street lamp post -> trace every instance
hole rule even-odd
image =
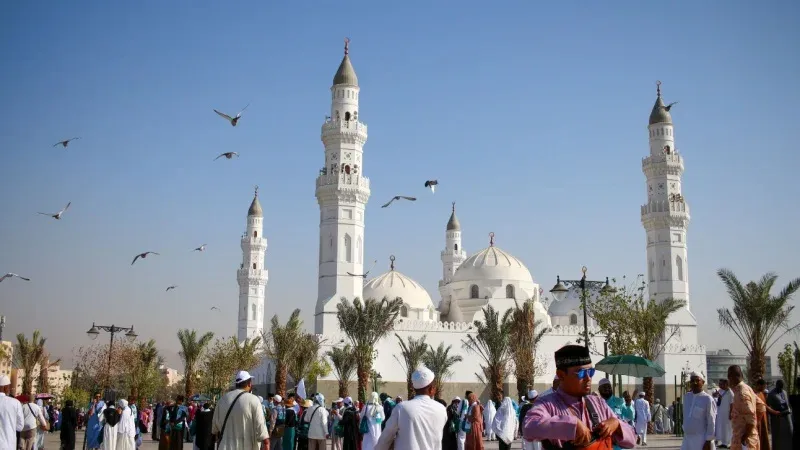
[[[549,292],[553,294],[555,301],[561,301],[565,299],[570,287],[578,285],[581,290],[581,303],[583,311],[584,338],[585,348],[589,348],[588,318],[587,307],[587,290],[597,290],[602,294],[613,294],[617,290],[610,285],[608,277],[604,281],[591,281],[586,279],[587,267],[583,266],[581,270],[582,274],[581,280],[562,280],[557,275],[557,283]]]
[[[0,341],[2,340],[3,332],[6,322],[6,318],[3,314],[3,316],[0,316]]]
[[[101,331],[105,331],[110,333],[110,343],[108,355],[108,360],[106,373],[105,388],[110,387],[110,379],[113,347],[115,334],[125,332],[125,336],[129,341],[134,342],[138,335],[135,332],[133,326],[129,327],[119,327],[115,325],[108,326],[102,325],[98,326],[93,323],[91,328],[87,331],[87,335],[93,340],[97,338]]]

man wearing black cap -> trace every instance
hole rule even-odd
[[[635,448],[635,432],[630,426],[618,420],[613,412],[601,397],[590,395],[592,388],[591,381],[595,371],[593,367],[588,348],[576,345],[566,345],[554,353],[558,377],[561,381],[557,391],[545,397],[541,397],[530,410],[524,420],[524,438],[529,441],[540,441],[545,449],[585,447],[590,450],[594,448],[611,448],[612,442],[622,448]]]

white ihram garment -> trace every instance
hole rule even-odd
[[[707,441],[711,441],[710,445],[711,450],[715,449],[714,439],[715,433],[715,426],[717,411],[716,403],[710,395],[704,392],[697,394],[688,391],[684,396],[683,425],[684,436],[680,450],[702,450]]]
[[[516,413],[511,398],[505,397],[494,418],[493,422],[489,424],[495,433],[498,439],[503,441],[505,444],[510,445],[514,439],[518,425]]]
[[[441,450],[442,433],[447,420],[447,414],[445,406],[425,395],[417,395],[412,399],[398,403],[387,422],[386,426],[374,448],[378,450],[388,450],[394,442],[394,450]]]
[[[381,405],[367,404],[362,412],[360,420],[367,416],[368,424],[368,432],[363,435],[362,446],[362,450],[373,450],[379,439],[382,431],[381,424],[377,419],[384,420],[383,408]]]
[[[637,435],[641,437],[642,444],[645,444],[647,439],[647,428],[651,418],[650,403],[643,398],[639,398],[634,402],[635,416],[635,431]]]
[[[732,439],[732,424],[730,419],[731,407],[733,402],[734,394],[732,390],[725,390],[719,389],[720,400],[717,409],[715,432],[716,439],[719,443],[719,445],[730,446]]]
[[[135,424],[131,408],[127,406],[127,401],[121,415],[120,421],[117,425],[117,435],[116,450],[136,450],[135,437],[136,431]]]
[[[491,440],[495,440],[495,431],[491,425],[495,419],[496,413],[496,409],[493,401],[490,398],[487,402],[484,408],[483,418],[484,420],[485,428],[484,430],[486,439]]]
[[[118,430],[119,423],[113,426],[114,427],[108,425],[105,419],[105,414],[100,414],[98,418],[99,419],[99,423],[102,427],[103,437],[103,441],[101,445],[101,449],[106,450],[116,450],[117,437],[118,433],[117,428]]]

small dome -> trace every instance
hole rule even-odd
[[[521,281],[534,283],[532,277],[528,269],[519,259],[497,247],[492,245],[468,257],[459,267],[456,271],[453,277],[453,281],[507,280]]]
[[[672,124],[672,120],[670,112],[666,108],[660,95],[659,94],[651,112],[649,119],[649,124],[651,125],[655,124],[662,123]]]
[[[551,317],[566,317],[572,312],[577,313],[580,321],[582,319],[581,296],[581,289],[578,287],[570,287],[564,299],[560,301],[552,300],[548,308],[548,312]],[[587,302],[593,302],[598,296],[597,292],[587,290]]]
[[[424,288],[414,280],[403,274],[393,269],[368,281],[363,287],[363,298],[373,298],[379,300],[384,298],[393,299],[398,297],[402,298],[404,304],[413,309],[435,309],[435,308],[430,296]]]
[[[358,86],[358,80],[355,72],[349,57],[346,53],[334,77],[333,81],[333,85],[349,85]]]
[[[453,207],[451,215],[447,224],[446,230],[449,231],[459,231],[461,230],[460,223],[455,213],[455,203],[453,203]]]
[[[264,217],[263,216],[263,211],[257,196],[256,194],[249,208],[248,212],[248,216]]]

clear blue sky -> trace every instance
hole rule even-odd
[[[84,332],[93,323],[135,325],[141,337],[154,337],[175,364],[176,327],[194,327],[226,335],[235,334],[241,235],[254,184],[261,185],[269,274],[267,317],[300,307],[309,327],[316,298],[318,214],[313,182],[324,160],[319,128],[329,110],[329,85],[342,56],[343,36],[352,38],[351,55],[361,86],[360,118],[370,126],[363,170],[373,183],[367,212],[366,257],[386,269],[388,254],[396,254],[398,269],[421,282],[438,302],[439,257],[451,201],[456,201],[468,253],[485,247],[493,230],[497,245],[525,261],[537,281],[548,291],[557,276],[578,277],[583,264],[595,280],[645,272],[645,235],[640,223],[640,205],[647,199],[640,159],[648,153],[646,122],[655,97],[655,80],[661,79],[666,101],[680,101],[673,111],[677,144],[685,159],[684,194],[693,211],[688,240],[692,303],[703,342],[711,348],[740,348],[729,333],[720,333],[714,310],[728,301],[714,271],[725,265],[747,280],[775,270],[784,283],[799,274],[797,147],[800,35],[797,2],[783,1],[760,7],[749,2],[574,2],[581,7],[518,1],[495,7],[484,2],[235,2],[4,2],[0,8],[1,100],[0,141],[0,269],[32,277],[31,283],[14,280],[0,284],[0,311],[9,317],[5,338],[41,327],[56,354],[70,360],[73,347],[88,343]],[[236,129],[225,124],[211,109],[234,112],[252,103]],[[418,195],[422,201],[383,210],[378,206],[394,194]],[[59,223],[34,213],[59,209],[70,200],[73,206]],[[163,253],[130,267],[132,256],[147,249]],[[434,176],[442,183],[433,197],[421,182]],[[241,159],[212,161],[222,151],[239,151]],[[64,150],[51,145],[71,136],[83,137]],[[209,245],[204,255],[190,251],[203,242]]]

